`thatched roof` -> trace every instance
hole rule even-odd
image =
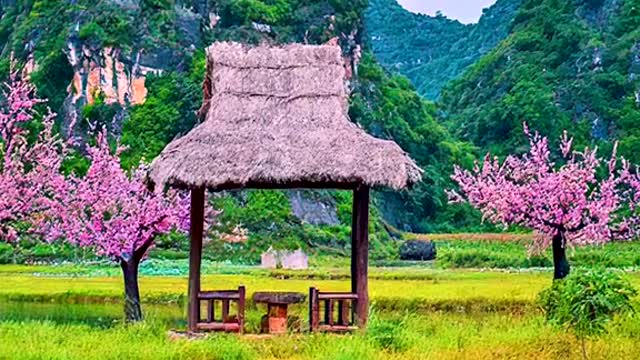
[[[373,138],[348,119],[348,102],[344,82],[345,73],[340,47],[327,45],[313,46],[296,44],[280,47],[251,47],[235,43],[222,42],[211,45],[207,50],[207,76],[203,109],[204,121],[186,135],[170,143],[152,164],[151,179],[157,184],[192,187],[204,186],[213,190],[253,187],[292,187],[334,185],[338,184],[347,187],[362,184],[402,189],[420,180],[422,171],[395,142]]]

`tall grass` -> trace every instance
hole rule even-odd
[[[581,355],[577,344],[571,335],[547,326],[541,316],[524,316],[489,314],[466,315],[460,314],[432,314],[419,316],[402,313],[379,313],[367,331],[350,335],[306,334],[295,334],[273,337],[241,336],[216,334],[201,340],[172,339],[167,335],[166,327],[152,320],[136,325],[116,325],[105,329],[79,324],[58,324],[50,321],[0,322],[0,358],[17,359],[249,359],[471,359],[579,359]],[[593,359],[635,359],[640,347],[637,339],[640,329],[639,318],[619,320],[610,326],[610,333],[601,339],[591,341],[588,345]]]

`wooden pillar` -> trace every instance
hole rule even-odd
[[[319,326],[319,310],[318,290],[312,286],[309,291],[309,319],[310,332],[317,331]]]
[[[356,324],[361,327],[366,326],[368,315],[369,300],[368,295],[368,234],[369,212],[369,188],[365,186],[360,186],[354,191],[353,202],[352,233],[351,274],[352,288],[352,293],[357,294],[358,298],[356,302],[355,311],[355,316]]]
[[[205,195],[205,188],[196,188],[191,190],[190,234],[190,251],[189,274],[188,297],[189,301],[188,306],[188,330],[194,332],[198,331],[197,325],[200,319],[200,304],[198,299],[198,295],[200,291],[200,283],[201,263],[203,236],[204,217]]]

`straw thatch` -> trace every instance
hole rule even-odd
[[[207,50],[207,79],[205,83],[205,99],[201,113],[205,120],[188,134],[170,143],[152,165],[151,178],[155,183],[187,187],[203,186],[215,190],[249,187],[289,187],[335,185],[353,186],[362,184],[402,189],[420,180],[422,172],[396,143],[374,138],[348,120],[348,104],[344,83],[345,72],[339,46],[325,46],[291,45],[280,47],[248,47],[239,43],[214,43]]]

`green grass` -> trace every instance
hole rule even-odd
[[[443,270],[427,268],[371,268],[369,285],[371,301],[382,310],[411,312],[445,311],[482,312],[493,311],[519,313],[536,309],[535,300],[538,292],[550,284],[552,275],[548,272],[529,271],[524,272],[454,270]],[[34,267],[32,273],[29,266],[0,266],[0,299],[16,301],[74,303],[119,303],[122,298],[122,281],[118,268],[113,268],[114,276],[93,276],[91,272],[70,274],[57,268]],[[260,270],[255,268],[237,268],[230,273],[207,274],[202,277],[202,286],[206,289],[225,289],[236,288],[241,284],[246,285],[249,296],[256,291],[294,291],[306,293],[311,285],[326,291],[348,291],[350,287],[347,268],[318,269],[301,272]],[[142,298],[144,303],[173,303],[184,304],[187,287],[187,276],[142,276],[140,280]],[[630,273],[629,278],[636,287],[640,288],[640,273]]]
[[[447,313],[435,313],[421,316],[391,315],[373,319],[367,332],[350,335],[322,335],[294,334],[270,338],[253,336],[213,335],[206,339],[194,341],[168,338],[165,325],[152,320],[136,325],[119,325],[103,328],[80,324],[61,324],[49,321],[0,322],[0,358],[23,359],[53,358],[58,359],[324,359],[484,359],[508,358],[529,359],[580,359],[577,343],[571,335],[547,326],[540,316],[523,316],[488,314],[471,316]],[[588,345],[592,359],[634,359],[640,348],[637,338],[640,334],[640,318],[617,320],[610,328],[611,332],[600,340],[591,340]]]
[[[385,308],[417,310],[454,306],[471,306],[481,304],[502,308],[509,304],[514,304],[519,307],[533,301],[538,291],[549,284],[551,275],[545,272],[513,273],[501,272],[444,271],[425,268],[384,269],[371,269],[370,294],[372,301]],[[68,276],[59,273],[47,274],[40,267],[35,275],[27,272],[27,267],[9,266],[16,273],[9,273],[4,266],[0,266],[0,280],[3,285],[0,289],[0,298],[25,301],[92,302],[120,302],[122,294],[122,281],[119,275],[109,276]],[[253,271],[253,274],[205,274],[202,279],[203,288],[217,289],[234,288],[241,284],[246,286],[249,294],[255,291],[284,290],[307,293],[311,285],[326,291],[346,291],[351,287],[347,276],[335,276],[339,279],[307,278],[301,274],[291,278],[284,272]],[[187,280],[185,276],[142,276],[140,280],[141,292],[145,302],[151,303],[178,302],[183,299],[187,290]],[[346,269],[327,269],[326,273],[342,274]],[[634,279],[640,284],[640,276],[633,275]]]
[[[146,319],[142,324],[128,325],[122,323],[122,280],[117,270],[110,276],[100,275],[118,269],[97,265],[86,268],[69,265],[58,267],[0,265],[0,359],[318,359],[497,359],[501,358],[536,359],[580,359],[579,347],[572,335],[547,325],[535,302],[538,292],[550,284],[552,275],[546,271],[496,271],[444,270],[425,267],[393,268],[371,268],[370,290],[373,314],[368,331],[344,336],[328,335],[293,334],[272,338],[256,336],[213,335],[207,339],[195,341],[169,339],[166,330],[185,327],[186,276],[142,276],[140,280]],[[253,268],[207,264],[209,273],[203,276],[202,286],[213,289],[232,288],[244,283],[250,295],[253,291],[280,290],[307,292],[310,285],[329,290],[346,290],[350,287],[345,267],[321,268],[300,272],[270,271]],[[640,350],[640,314],[629,318],[619,319],[609,326],[610,333],[599,340],[591,340],[588,345],[592,359],[634,359]],[[250,303],[247,312],[248,330],[255,334],[265,309]],[[293,306],[290,313],[306,322],[306,305]],[[627,273],[635,287],[640,288],[640,273]]]
[[[457,239],[457,235],[453,234],[451,240],[446,240],[446,235],[439,235],[440,239],[435,241],[437,247],[438,255],[435,265],[440,268],[446,269],[459,268],[514,268],[518,269],[531,268],[553,268],[552,255],[550,249],[540,254],[530,253],[529,248],[529,242],[525,240],[515,241],[490,241]],[[570,248],[567,255],[571,265],[586,267],[597,266],[627,269],[640,269],[640,240],[632,242],[616,242],[607,244],[603,246],[592,246]]]
[[[549,249],[541,253],[530,253],[531,234],[404,234],[405,239],[431,240],[435,242],[437,249],[437,257],[435,261],[417,263],[402,261],[396,258],[388,257],[375,260],[372,258],[370,264],[375,267],[408,267],[450,269],[552,269],[552,251]],[[572,266],[581,267],[600,266],[630,270],[640,270],[640,241],[609,243],[603,246],[590,246],[570,248],[567,256]],[[0,271],[20,272],[19,271],[100,276],[116,276],[120,270],[103,261],[87,261],[90,257],[85,255],[72,257],[76,262],[64,261],[56,263],[56,267],[37,266],[33,269],[23,270],[19,267],[10,267]],[[316,255],[311,254],[310,265],[313,270],[302,273],[277,271],[269,272],[268,276],[279,276],[321,279],[332,279],[347,278],[350,259],[344,256]],[[164,250],[157,248],[150,254],[151,259],[143,263],[140,272],[145,275],[188,275],[188,252],[184,250]],[[231,274],[266,275],[255,267],[238,263],[206,261],[203,264],[203,273],[214,274]],[[380,278],[407,279],[416,278],[413,272],[402,272],[399,276],[388,273],[373,276]],[[13,259],[10,245],[3,254],[0,248],[0,263]],[[60,252],[62,260],[72,253],[69,249]],[[85,265],[79,267],[77,259],[85,259]],[[53,257],[44,257],[42,261],[52,261]],[[44,250],[52,250],[43,245]]]

